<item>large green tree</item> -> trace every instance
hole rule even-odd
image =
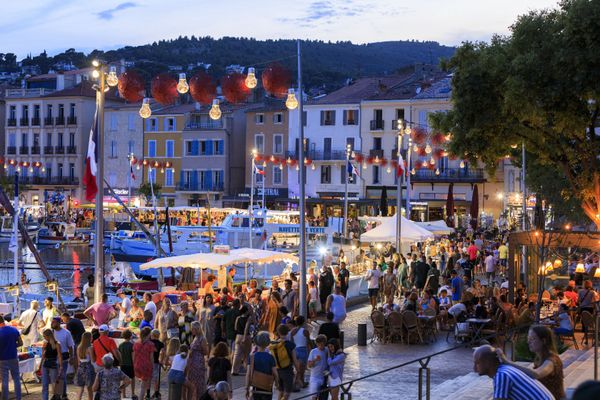
[[[497,165],[498,160],[511,152],[511,145],[524,143],[534,162],[533,166],[546,169],[545,174],[530,174],[531,178],[540,180],[531,183],[547,201],[556,200],[556,195],[561,193],[561,199],[576,198],[586,216],[600,228],[600,138],[596,133],[600,108],[600,2],[585,0],[564,0],[556,10],[534,11],[520,17],[511,28],[511,35],[507,37],[496,36],[488,43],[463,43],[449,63],[454,72],[452,97],[453,109],[445,114],[439,113],[432,116],[433,127],[452,133],[449,149],[451,153],[474,161],[478,159],[490,166]],[[554,175],[559,183],[554,188],[541,183],[548,180],[548,174]]]

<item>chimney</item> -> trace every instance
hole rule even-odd
[[[60,91],[65,89],[65,77],[63,73],[61,72],[56,75],[56,90]]]

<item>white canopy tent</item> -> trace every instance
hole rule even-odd
[[[439,221],[416,222],[416,224],[425,229],[431,232],[436,235],[447,235],[453,233],[454,229],[448,226],[445,221],[441,220],[437,220]]]
[[[396,238],[396,231],[397,217],[394,216],[382,219],[382,224],[361,235],[360,240],[362,242],[395,242]],[[414,222],[403,217],[401,217],[401,240],[403,244],[426,240],[435,236],[432,233],[425,229],[419,226]]]

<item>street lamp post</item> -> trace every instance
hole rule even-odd
[[[525,180],[526,170],[526,153],[525,144],[523,141],[522,146],[522,168],[521,175],[522,197],[522,230],[525,231],[527,230],[527,193]],[[522,272],[524,277],[528,276],[527,275],[527,261],[527,247],[523,245],[522,252]]]
[[[132,166],[132,161],[134,157],[134,155],[132,152],[128,154],[129,167],[128,174],[128,207],[131,207],[131,191],[132,181],[131,183],[132,175],[132,170],[131,172]]]
[[[348,239],[348,180],[351,173],[349,170],[349,162],[352,149],[350,144],[347,144],[346,149],[346,165],[344,166],[345,172],[345,186],[344,209],[344,226],[343,233],[346,240]]]
[[[298,104],[299,149],[299,187],[300,191],[299,202],[300,213],[299,217],[300,229],[299,247],[300,269],[300,277],[299,298],[301,299],[299,309],[300,315],[307,318],[307,309],[306,298],[307,284],[306,245],[305,241],[306,237],[305,218],[305,179],[304,148],[303,105],[303,93],[301,67],[301,52],[300,41],[298,38],[297,43],[297,58]]]
[[[253,234],[253,213],[254,191],[254,182],[256,177],[255,171],[256,169],[255,158],[257,154],[257,149],[253,149],[251,157],[251,190],[250,194],[249,215],[249,243],[248,247],[253,249],[253,242],[252,244]]]
[[[402,205],[402,178],[404,174],[405,165],[400,165],[401,160],[402,138],[403,140],[404,121],[401,119],[399,119],[397,129],[398,127],[397,144],[397,158],[399,164],[397,168],[401,168],[403,172],[397,178],[396,213],[397,218],[396,233],[396,251],[401,255],[401,231],[402,215],[401,211]]]

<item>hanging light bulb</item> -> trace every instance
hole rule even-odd
[[[431,165],[435,165],[436,162],[434,158],[432,156],[429,162]]]
[[[423,161],[422,164],[423,167],[428,167],[428,162],[427,161]]]
[[[188,92],[189,90],[189,85],[187,82],[185,73],[180,73],[179,76],[179,80],[177,86],[177,90],[180,94],[184,94]]]
[[[432,151],[432,149],[430,145],[428,143],[425,148],[425,152],[428,154],[430,154]]]
[[[45,167],[42,167],[41,170],[43,172],[47,171],[46,170]]]
[[[391,167],[390,169],[389,165],[386,171],[389,175],[391,172]]]
[[[8,166],[5,162],[4,167],[4,169],[8,169]]]
[[[436,175],[440,175],[440,171],[439,168],[436,168],[435,173]]]
[[[290,110],[296,109],[298,106],[298,102],[296,98],[294,88],[289,88],[287,98],[285,103],[287,108]]]
[[[275,162],[275,156],[273,155],[271,155],[270,160],[271,162]]]
[[[355,153],[353,150],[351,153],[351,158],[355,158]]]
[[[299,171],[299,165],[296,165],[296,169],[295,167],[296,171]]]
[[[511,146],[510,146],[512,149],[516,149],[518,146],[518,144],[511,144]]]
[[[209,112],[209,115],[211,119],[216,120],[220,119],[222,114],[219,105],[219,100],[214,98],[211,108]]]
[[[413,147],[413,151],[416,152],[420,151],[419,150],[418,144],[415,143]]]
[[[460,165],[459,164],[460,168],[464,168],[465,167],[465,163],[464,160],[461,160]]]
[[[29,170],[30,173],[33,173],[33,167],[30,167]]]
[[[378,164],[380,161],[379,157],[377,156],[376,155],[374,162],[376,164]]]
[[[362,165],[363,170],[366,170],[367,169],[367,165],[368,164],[364,163]]]
[[[92,72],[92,76],[94,79],[98,79],[100,75],[100,72],[96,69]]]
[[[312,163],[311,166],[311,170],[314,170],[312,171],[316,170],[316,167],[314,163]]]
[[[106,79],[107,84],[111,87],[115,87],[118,83],[118,78],[116,72],[116,68],[115,66],[111,66],[109,72],[109,73]]]
[[[262,165],[264,169],[265,167],[266,169],[267,165],[266,160],[265,162],[264,160]]]
[[[413,130],[409,127],[411,126],[407,126],[405,129],[405,134],[407,135],[411,135],[412,131]]]
[[[246,86],[251,89],[255,88],[257,85],[257,81],[255,73],[255,68],[251,67],[248,68],[248,73],[246,78],[245,81]]]
[[[164,168],[161,168],[160,172],[163,173],[164,173]]]
[[[578,273],[582,274],[585,273],[585,267],[583,263],[579,263],[576,265],[576,269],[575,272]]]
[[[136,170],[140,170],[140,166],[139,164],[136,166]]]
[[[414,167],[411,169],[411,174],[414,175],[416,174],[416,171]]]
[[[150,99],[148,98],[144,98],[142,104],[142,105],[139,111],[139,115],[144,119],[149,118],[152,114],[152,112],[150,106]]]

